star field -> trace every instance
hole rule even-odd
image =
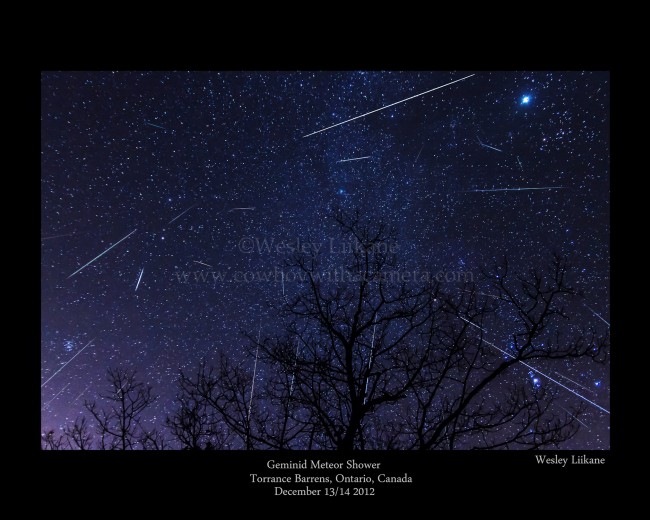
[[[41,428],[59,430],[85,412],[83,400],[95,400],[105,389],[107,367],[132,367],[159,397],[146,420],[160,428],[173,409],[178,371],[193,370],[202,357],[213,361],[221,350],[243,360],[248,343],[241,331],[271,335],[281,332],[274,308],[300,288],[296,280],[279,273],[288,251],[264,244],[293,243],[330,244],[333,208],[360,209],[372,219],[397,226],[400,258],[410,270],[479,273],[479,267],[507,255],[513,269],[524,271],[545,264],[553,252],[567,254],[574,268],[573,284],[583,292],[566,327],[609,329],[610,208],[609,197],[609,73],[599,72],[480,72],[454,84],[312,135],[317,131],[472,74],[468,72],[47,72],[42,74],[41,157],[41,378]],[[569,360],[540,370],[609,411],[609,366]],[[581,430],[563,448],[609,449],[609,414],[590,404],[581,419]],[[518,367],[500,384],[521,381],[533,388],[553,386],[565,412],[584,400],[528,368]],[[508,350],[514,318],[506,312],[487,328],[486,339]]]

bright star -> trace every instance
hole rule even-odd
[[[523,104],[528,104],[530,101],[530,96],[523,96],[521,102]]]

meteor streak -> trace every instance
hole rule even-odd
[[[372,157],[370,156],[363,156],[365,157],[361,157],[345,159],[337,161],[337,163],[353,161],[367,159]]]
[[[71,404],[72,404],[78,400],[88,389],[93,384],[91,383],[75,398]]]
[[[172,223],[183,215],[198,204],[199,203],[196,203],[185,210],[175,217],[169,222],[168,221],[168,225]]]
[[[91,341],[78,352],[68,361],[60,368],[46,381],[41,385],[41,389],[42,388],[52,379],[59,373],[71,362],[89,346],[91,345],[91,344],[95,339],[94,337]]]
[[[141,272],[138,279],[135,290],[136,292],[138,288],[144,271],[144,268],[142,268]]]
[[[78,273],[83,269],[105,254],[114,247],[118,245],[121,242],[133,234],[138,229],[135,229],[130,233],[126,236],[111,246],[99,255],[94,258],[86,264],[81,267],[76,271],[69,276],[68,275],[68,279]]]
[[[546,374],[528,364],[523,361],[519,360],[519,363],[568,391],[595,407],[604,412],[610,414],[608,410],[594,402]],[[483,338],[480,339],[505,355],[513,359],[516,359],[514,355],[507,351],[502,349],[499,347]],[[468,323],[485,332],[485,329],[458,315],[459,318]]]
[[[598,317],[610,327],[610,323],[607,321],[599,314],[593,309],[589,306],[585,304],[585,305],[592,313]]]
[[[41,238],[41,240],[46,240],[60,237],[71,236],[75,234],[76,233],[70,233],[66,234],[62,234],[45,237]]]
[[[250,421],[250,417],[252,406],[254,391],[256,372],[258,359],[259,349],[259,343],[261,331],[261,320],[258,331],[257,340],[258,345],[257,347],[255,361],[254,365],[253,376],[251,384],[251,391],[248,409],[247,417],[247,421]]]
[[[591,431],[588,425],[583,422],[576,416],[570,412],[570,411],[558,404],[558,406],[564,410],[566,412],[572,417],[576,419],[579,423],[586,427],[589,431]]]
[[[555,372],[556,374],[565,379],[588,391],[593,392],[593,390],[579,383],[560,373],[556,371]]]
[[[492,149],[499,152],[503,152],[503,151],[499,149],[492,146],[486,144],[482,142],[481,141],[477,135],[477,139],[480,145],[484,147]]]
[[[418,153],[414,162],[414,166],[416,164],[419,157],[424,146],[424,144],[423,144],[419,152]]]
[[[212,268],[213,267],[209,265],[199,261],[194,261],[194,262],[205,266],[210,267]]]
[[[70,383],[67,383],[54,397],[43,406],[42,410],[43,410],[48,407],[50,403],[68,387]]]
[[[145,125],[146,124],[150,126],[165,130],[167,130],[164,127],[145,121]]]
[[[464,190],[460,191],[462,192],[468,193],[473,192],[491,192],[514,191],[518,191],[541,190],[564,189],[567,188],[563,186],[550,186],[548,187],[512,188],[486,189]]]
[[[293,391],[295,378],[295,368],[297,364],[297,360],[299,352],[300,343],[296,340],[296,351],[294,361],[294,372],[293,370],[290,386],[290,390],[289,395],[291,396]]]
[[[364,406],[367,401],[367,396],[368,388],[370,377],[370,370],[372,365],[372,361],[374,352],[374,345],[375,337],[377,322],[377,314],[375,317],[375,321],[373,329],[373,333],[371,342],[371,346],[369,359],[368,366],[368,373],[366,377],[366,381],[364,393]]]
[[[426,94],[433,91],[443,88],[452,84],[462,81],[471,77],[476,74],[472,74],[467,76],[423,92],[374,110],[333,125],[311,133],[303,136],[303,138],[319,133],[360,118],[396,105],[407,101]]]

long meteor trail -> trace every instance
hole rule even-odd
[[[46,381],[41,385],[41,389],[42,388],[52,379],[59,373],[71,362],[89,346],[90,346],[95,339],[94,337],[91,341],[78,352],[68,361],[58,370]]]
[[[75,234],[76,233],[69,233],[65,234],[62,234],[45,237],[42,237],[41,240],[47,240],[60,237],[71,236]]]
[[[99,255],[94,258],[86,264],[81,267],[76,271],[69,276],[68,275],[68,279],[78,273],[83,269],[105,254],[110,250],[137,231],[137,229],[134,229],[133,231],[117,242],[111,246]]]
[[[602,320],[602,321],[608,325],[608,327],[611,327],[610,323],[607,321],[599,314],[593,309],[589,306],[585,304],[585,305],[591,312]]]
[[[586,424],[582,421],[576,416],[568,410],[560,405],[558,403],[558,406],[564,410],[566,412],[572,417],[576,419],[579,423],[586,427],[590,432],[591,430],[587,424]]]
[[[482,189],[466,190],[460,191],[465,193],[476,192],[493,192],[514,191],[518,191],[541,190],[565,189],[567,188],[563,186],[550,186],[548,187],[538,187],[510,188],[488,189]]]
[[[579,383],[560,373],[556,371],[555,372],[556,374],[565,379],[588,391],[593,392],[593,390],[580,383]]]
[[[158,125],[145,121],[145,125],[146,124],[150,126],[158,128],[163,130],[167,130],[163,127]]]
[[[48,407],[50,403],[64,391],[70,384],[69,381],[58,393],[43,406],[42,410],[43,410]]]
[[[504,151],[497,148],[487,144],[483,143],[477,136],[477,139],[480,145],[484,147],[492,149],[499,152],[503,152]]]
[[[601,406],[582,395],[536,368],[528,364],[523,361],[519,360],[519,363],[536,373],[544,377],[559,386],[570,392],[593,406],[610,415],[610,411]],[[516,359],[514,355],[490,342],[483,338],[481,340],[493,347],[505,355],[513,359]],[[485,329],[462,317],[463,316],[458,315],[459,318],[468,323],[485,332]]]
[[[71,404],[72,404],[78,400],[88,389],[93,384],[91,383],[73,400]]]
[[[168,225],[172,223],[183,215],[198,204],[199,203],[195,203],[195,204],[191,206],[172,219],[169,223],[168,221]]]
[[[363,156],[365,157],[360,157],[345,159],[337,161],[337,163],[347,162],[352,161],[361,160],[371,158],[371,156]]]
[[[414,162],[414,166],[417,162],[417,160],[418,160],[422,150],[424,146],[424,144],[423,144],[418,153]]]
[[[261,330],[261,320],[258,331],[257,340],[258,345],[257,347],[255,360],[254,367],[253,376],[251,384],[251,391],[248,409],[247,417],[247,421],[250,421],[250,418],[252,406],[254,391],[256,372],[258,359],[259,349],[259,342]]]
[[[482,146],[499,152],[503,152],[502,150],[497,148],[490,145],[489,145],[482,143]]]
[[[142,268],[136,285],[134,293],[136,291],[137,291],[138,288],[144,271],[144,268]]]
[[[464,80],[470,78],[476,74],[471,74],[467,76],[423,92],[374,110],[360,115],[336,124],[330,126],[303,136],[303,137],[308,137],[352,121],[396,105],[445,87]]]

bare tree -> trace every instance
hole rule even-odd
[[[540,384],[556,366],[569,360],[603,363],[608,358],[609,332],[575,326],[567,311],[581,295],[570,283],[570,267],[565,257],[555,255],[545,269],[514,273],[506,258],[481,271],[477,281],[444,286],[432,279],[406,279],[394,250],[395,234],[388,226],[367,224],[357,215],[338,214],[335,222],[348,244],[343,267],[334,278],[330,274],[339,259],[297,253],[287,264],[301,273],[302,289],[278,310],[284,333],[266,338],[250,335],[249,358],[235,362],[222,352],[215,368],[202,362],[195,374],[179,374],[178,410],[167,418],[167,426],[179,448],[195,450],[224,449],[422,449],[531,449],[562,444],[576,434],[584,404],[568,410],[558,404],[560,385]],[[58,435],[52,430],[41,435],[41,449],[165,449],[169,447],[161,432],[143,427],[143,413],[156,399],[150,387],[138,381],[133,370],[108,369],[110,392],[101,396],[110,406],[101,409],[95,402],[84,404],[96,422],[99,438],[95,444],[86,418],[82,417]]]
[[[41,449],[44,450],[54,451],[58,450],[65,449],[64,436],[60,434],[58,436],[54,430],[49,430],[41,434]]]
[[[177,411],[166,419],[166,423],[173,437],[182,449],[191,450],[229,449],[233,436],[220,420],[220,415],[217,411],[219,405],[221,392],[217,385],[218,381],[222,379],[215,376],[213,369],[208,370],[204,361],[202,361],[195,376],[191,377],[181,373],[178,381],[179,391],[177,398],[179,405]]]
[[[509,273],[507,260],[482,272],[478,282],[492,287],[490,294],[481,293],[474,282],[442,288],[434,279],[416,280],[404,277],[393,248],[395,233],[386,226],[367,224],[357,215],[338,214],[335,221],[348,244],[346,262],[332,280],[333,259],[297,253],[288,264],[302,274],[305,289],[281,308],[286,334],[259,340],[250,335],[250,356],[258,361],[264,383],[257,386],[253,400],[250,370],[242,363],[235,364],[223,354],[216,369],[201,368],[194,379],[181,374],[182,416],[171,420],[187,447],[197,447],[221,425],[235,441],[230,447],[289,449],[470,449],[531,448],[560,444],[575,435],[582,407],[560,413],[555,405],[558,393],[547,387],[531,386],[520,370],[535,371],[566,359],[606,360],[609,336],[589,329],[566,338],[567,305],[578,294],[567,282],[568,265],[564,259],[555,256],[547,272],[532,271],[525,275]],[[487,327],[509,330],[513,338],[510,346],[498,345],[487,338]]]
[[[441,354],[438,361],[428,366],[423,378],[414,389],[417,405],[414,414],[408,415],[409,430],[417,432],[410,446],[422,449],[453,449],[458,446],[477,449],[511,448],[515,447],[536,448],[547,445],[558,445],[577,433],[579,415],[584,412],[584,406],[578,406],[570,413],[555,405],[557,390],[523,384],[510,384],[508,389],[499,389],[497,383],[503,381],[506,374],[518,369],[520,376],[528,371],[541,381],[543,373],[560,360],[581,358],[601,363],[606,360],[609,342],[608,330],[601,334],[594,330],[583,330],[570,336],[564,322],[570,319],[564,308],[579,295],[567,282],[568,266],[566,259],[556,255],[544,273],[532,269],[528,274],[511,274],[507,259],[482,272],[482,279],[489,283],[490,294],[479,295],[476,287],[464,288],[457,297],[446,297],[444,309],[452,319],[442,329]],[[505,315],[509,328],[514,331],[509,346],[500,346],[486,339],[486,326]],[[494,392],[500,399],[486,397]]]
[[[99,435],[98,448],[114,450],[151,449],[160,449],[162,440],[160,434],[154,430],[148,430],[142,423],[142,413],[157,399],[152,393],[152,388],[137,380],[135,371],[124,369],[109,369],[107,379],[111,389],[108,393],[99,395],[108,402],[108,408],[100,408],[96,402],[86,402],[85,406],[96,421]]]
[[[279,404],[273,390],[274,380],[268,381],[256,394],[256,399],[251,399],[252,377],[246,368],[245,362],[234,363],[225,355],[221,353],[217,367],[208,368],[205,362],[201,363],[196,374],[190,376],[181,372],[179,380],[178,410],[166,419],[173,436],[184,449],[255,449],[262,448],[287,449],[290,442],[302,432],[304,426],[292,418],[287,399]]]
[[[85,417],[78,417],[71,426],[66,426],[63,431],[63,434],[55,435],[54,430],[42,433],[41,444],[41,448],[45,450],[88,450],[93,449],[93,438],[89,426]]]
[[[296,255],[288,266],[302,272],[306,281],[306,289],[284,307],[283,314],[289,323],[287,337],[263,341],[259,346],[264,360],[278,374],[289,374],[294,387],[287,389],[279,379],[275,386],[284,386],[287,398],[303,412],[301,417],[306,427],[314,432],[312,443],[317,448],[349,450],[365,446],[369,432],[365,428],[366,418],[388,408],[405,399],[426,365],[429,346],[427,331],[440,313],[438,300],[439,288],[437,284],[413,284],[394,278],[401,273],[393,249],[396,239],[394,231],[383,225],[371,226],[363,223],[358,215],[348,216],[339,213],[336,218],[343,239],[348,245],[347,263],[334,279],[322,276],[323,264],[317,256]]]
[[[70,449],[86,450],[93,449],[93,437],[88,423],[86,417],[79,417],[72,426],[66,427],[65,434]]]

